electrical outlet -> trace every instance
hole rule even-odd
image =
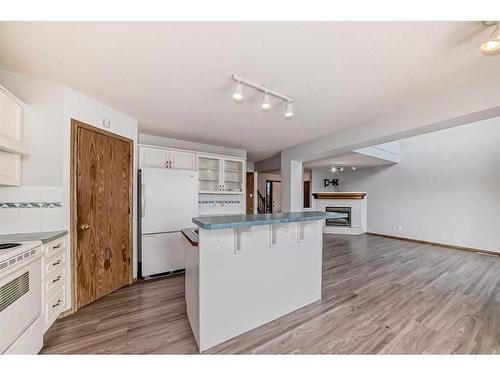
[[[103,127],[108,128],[112,127],[111,126],[111,121],[107,119],[103,119],[102,121],[103,125]]]
[[[401,232],[403,231],[403,227],[402,226],[398,226],[398,231]]]

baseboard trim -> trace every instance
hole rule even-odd
[[[443,247],[451,249],[458,250],[467,251],[477,253],[482,255],[486,255],[500,257],[500,252],[497,252],[481,249],[461,246],[457,245],[453,245],[435,242],[429,241],[410,238],[390,235],[372,232],[366,232],[366,234],[383,237],[387,238],[407,241],[424,244],[435,246]]]

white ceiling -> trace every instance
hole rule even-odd
[[[396,163],[392,161],[376,158],[371,156],[358,153],[354,152],[350,152],[345,154],[330,158],[307,162],[304,163],[304,168],[322,168],[329,169],[333,166],[343,166],[352,167],[363,168],[386,165],[392,165]]]
[[[134,23],[104,22],[71,23],[3,22],[0,26],[0,68],[62,82],[138,119],[142,132],[194,141],[247,149],[251,160],[261,160],[283,149],[355,124],[389,114],[402,106],[408,106],[430,96],[444,95],[451,90],[500,73],[500,56],[486,57],[480,54],[479,45],[491,33],[478,22],[152,22]],[[233,73],[293,96],[295,116],[292,121],[283,119],[284,103],[274,102],[276,108],[265,114],[259,108],[261,97],[255,92],[245,91],[246,99],[241,105],[231,101],[232,82],[230,77]]]

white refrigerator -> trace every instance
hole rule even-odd
[[[195,226],[192,222],[192,218],[198,216],[198,176],[196,171],[152,168],[142,168],[141,173],[140,203],[141,207],[141,271],[142,277],[149,277],[153,275],[185,269],[185,249],[190,245],[183,237],[180,231],[185,228],[191,228]]]

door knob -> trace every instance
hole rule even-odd
[[[90,229],[90,225],[88,224],[82,224],[80,228],[81,228],[82,232],[83,231]]]

